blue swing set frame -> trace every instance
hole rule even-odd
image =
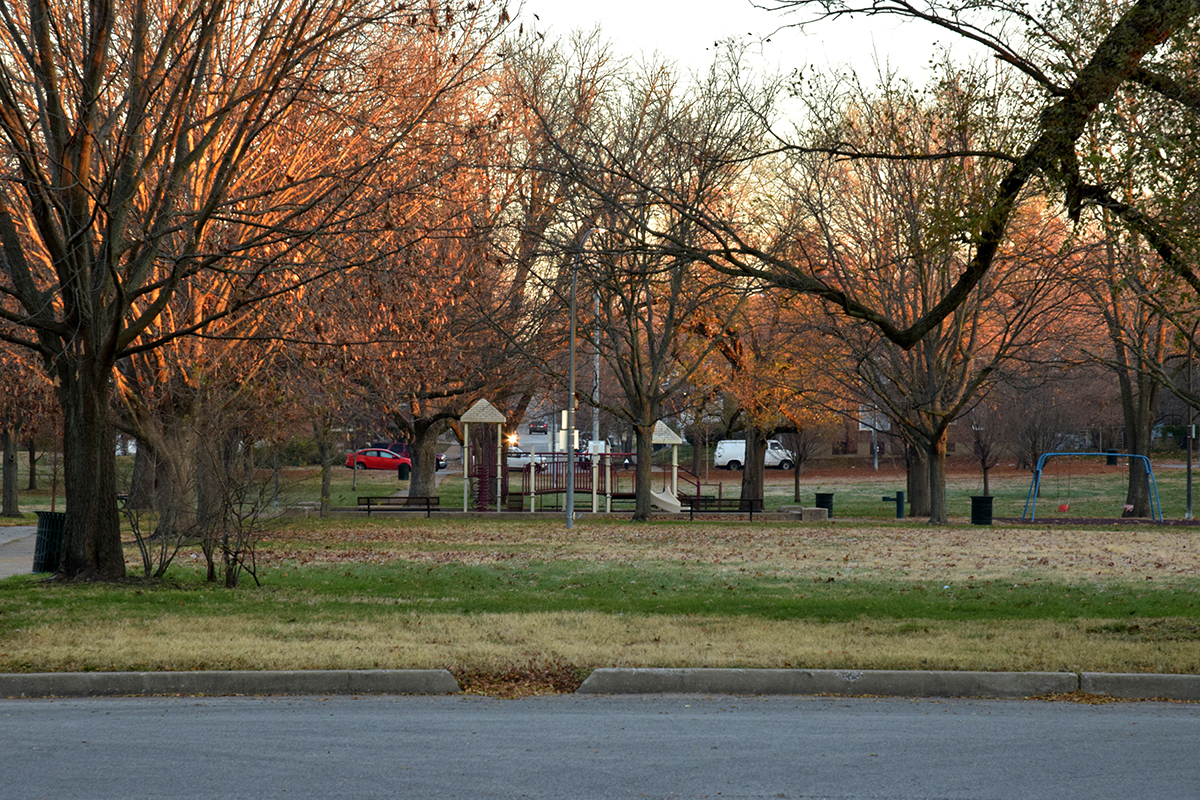
[[[1110,452],[1055,452],[1043,454],[1039,459],[1035,468],[1029,492],[1022,515],[1023,522],[1029,514],[1029,521],[1036,521],[1036,503],[1039,492],[1043,467],[1049,458],[1063,456],[1100,456],[1111,457],[1115,455],[1132,459],[1139,459],[1143,462],[1147,479],[1147,486],[1151,501],[1151,517],[1160,522],[1164,521],[1156,483],[1150,462],[1147,456],[1122,453],[1118,454]]]

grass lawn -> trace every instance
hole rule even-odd
[[[769,512],[785,505],[815,505],[815,493],[834,493],[835,517],[893,519],[896,505],[880,498],[905,488],[903,465],[886,459],[878,472],[867,466],[813,466],[802,476],[798,500],[790,473],[768,469],[765,506]],[[1043,477],[1041,495],[1036,506],[1037,518],[1051,520],[1120,517],[1124,502],[1127,470],[1124,460],[1116,467],[1105,466],[1103,458],[1050,460]],[[408,486],[391,471],[347,469],[336,465],[332,470],[331,504],[335,507],[353,507],[359,495],[389,495]],[[1031,473],[1008,466],[993,471],[990,487],[996,518],[1020,518],[1029,499]],[[316,467],[285,468],[279,473],[277,505],[282,508],[319,501],[320,473]],[[1155,477],[1165,517],[1182,518],[1186,506],[1185,475],[1181,460],[1156,460]],[[950,516],[969,519],[972,495],[982,494],[982,478],[971,463],[954,463],[947,487]],[[23,518],[0,519],[2,524],[34,524],[34,511],[50,509],[52,477],[42,470],[37,491],[19,493]],[[739,497],[741,473],[707,469],[701,477],[705,494]],[[444,509],[462,508],[462,477],[452,462],[450,470],[441,471],[438,491]],[[133,457],[118,458],[119,473],[127,483]],[[65,507],[60,479],[53,504],[59,511]],[[580,493],[575,508],[590,509],[590,498]],[[19,486],[26,486],[25,463],[19,462]],[[657,489],[670,465],[668,455],[655,484]],[[560,496],[546,499],[547,509],[560,506]],[[1064,513],[1057,508],[1064,504],[1070,508]],[[665,451],[655,457],[664,461]],[[514,471],[514,486],[520,482]]]
[[[569,532],[556,514],[451,515],[281,516],[271,522],[257,555],[263,584],[231,591],[204,584],[199,552],[185,548],[164,581],[62,585],[27,575],[0,581],[0,671],[446,667],[470,690],[505,683],[552,690],[570,689],[597,666],[688,666],[1200,672],[1200,527],[1062,524],[1065,516],[1113,516],[1124,496],[1121,470],[1079,471],[1045,483],[1038,518],[1053,517],[1056,524],[972,526],[965,521],[978,479],[968,474],[951,480],[951,526],[932,527],[920,520],[895,521],[894,506],[878,499],[904,485],[899,474],[823,474],[813,469],[802,491],[835,491],[835,521],[812,524],[730,518],[633,524],[622,516],[582,517]],[[349,470],[335,470],[335,505],[350,505],[357,494],[389,494],[401,486],[392,473],[360,472],[353,488]],[[1028,474],[1014,472],[995,478],[996,517],[1018,516],[1028,490]],[[1182,470],[1162,470],[1158,483],[1168,518],[1182,513]],[[312,475],[297,470],[281,483],[280,507],[311,499]],[[791,480],[776,474],[767,508],[793,502]],[[461,503],[462,481],[450,475],[439,486],[445,508]],[[1070,514],[1058,513],[1059,493],[1069,491]],[[736,475],[725,474],[724,492],[736,494]],[[138,569],[136,552],[129,548],[130,569]]]

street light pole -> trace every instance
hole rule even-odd
[[[579,260],[588,239],[593,233],[604,229],[593,227],[586,231],[580,241],[573,260],[570,301],[569,350],[569,380],[567,404],[567,425],[565,449],[567,453],[565,516],[566,529],[572,529],[574,520],[574,481],[575,459],[574,445],[575,433],[576,355],[576,301]]]
[[[575,425],[575,390],[576,378],[575,371],[576,349],[575,345],[576,327],[576,291],[579,256],[587,237],[586,233],[575,256],[572,272],[570,303],[569,380],[567,404],[567,439],[564,449],[568,455],[567,462],[565,512],[566,529],[573,529],[574,515],[574,449],[573,444]]]
[[[600,355],[599,351],[600,327],[600,296],[598,291],[594,291],[593,365],[592,412],[592,433],[589,446],[592,486],[592,512],[597,513],[599,509],[599,460],[598,443],[600,439],[599,403],[600,391]]]
[[[593,362],[592,418],[592,442],[599,442],[600,436],[599,402],[600,392],[600,354],[599,350],[600,344],[600,296],[597,290],[594,295]],[[595,453],[595,443],[590,449]]]
[[[1186,448],[1186,499],[1185,520],[1193,520],[1193,481],[1192,452],[1194,445],[1194,409],[1189,401],[1192,393],[1192,368],[1193,342],[1195,338],[1195,328],[1193,328],[1193,335],[1188,344],[1187,377],[1189,400],[1187,407]]]

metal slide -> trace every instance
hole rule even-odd
[[[682,507],[680,501],[668,487],[661,492],[652,490],[651,489],[652,503],[660,509],[669,513],[681,513]]]

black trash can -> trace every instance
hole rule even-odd
[[[409,480],[411,473],[411,464],[407,463],[401,463],[398,467],[398,480]]]
[[[992,525],[993,521],[993,496],[989,495],[985,496],[971,496],[971,523],[975,525]]]
[[[1112,449],[1105,450],[1106,456],[1106,466],[1118,466],[1117,455],[1117,451]]]
[[[62,560],[66,526],[66,512],[58,512],[36,511],[38,520],[35,543],[35,550],[32,573],[56,572]]]
[[[832,519],[834,515],[833,510],[833,503],[834,493],[815,493],[815,507],[827,509],[828,517]]]

